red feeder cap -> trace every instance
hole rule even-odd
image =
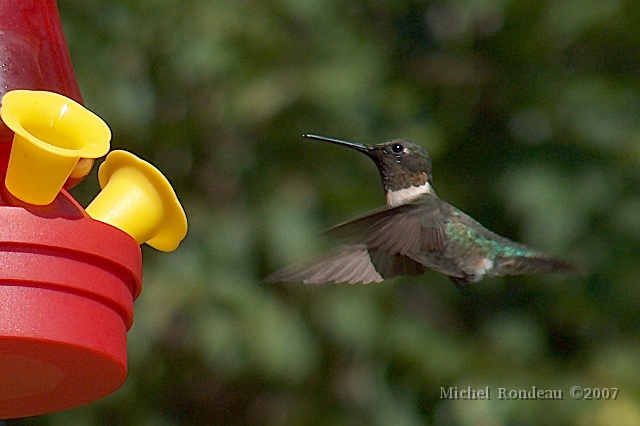
[[[17,200],[10,200],[6,192],[1,194],[4,201],[0,207],[0,379],[0,418],[25,417],[73,408],[99,399],[111,393],[123,384],[127,375],[126,334],[133,322],[133,303],[141,291],[141,254],[139,246],[130,236],[115,228],[89,218],[66,191],[62,191],[51,206],[21,206]]]

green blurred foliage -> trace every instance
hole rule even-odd
[[[307,0],[232,1],[212,0],[59,0],[61,15],[85,103],[113,128],[113,147],[130,150],[160,167],[174,185],[189,217],[190,233],[176,252],[168,254],[145,249],[144,291],[136,303],[135,322],[129,334],[129,379],[121,389],[99,402],[66,412],[9,422],[22,425],[294,425],[640,425],[640,95],[640,3],[635,1],[517,0],[363,1]],[[267,285],[260,280],[272,270],[319,252],[319,231],[385,203],[374,165],[354,152],[299,138],[305,132],[374,143],[398,137],[419,141],[432,153],[437,193],[496,232],[579,262],[589,271],[586,277],[544,276],[488,279],[461,292],[436,273],[368,286]],[[564,401],[500,401],[495,388],[527,389],[563,389]],[[493,387],[492,401],[442,401],[441,387]],[[620,388],[617,401],[574,401],[567,392],[571,386]],[[98,191],[91,177],[74,192],[85,203]]]

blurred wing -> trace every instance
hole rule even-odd
[[[396,276],[407,275],[411,276],[423,274],[427,268],[422,264],[408,257],[397,254],[391,255],[381,251],[374,250],[369,253],[373,264],[385,280]]]
[[[445,228],[446,220],[450,215],[453,208],[447,203],[434,196],[426,196],[418,201],[393,208],[382,210],[337,226],[327,231],[328,235],[346,239],[359,244],[364,244],[370,249],[381,251],[391,254],[409,255],[427,251],[443,252],[447,245],[447,238]]]
[[[345,246],[329,252],[323,257],[308,262],[283,269],[265,277],[265,282],[303,282],[307,284],[319,284],[331,282],[338,283],[348,283],[352,284],[359,283],[367,284],[373,282],[381,282],[385,279],[401,275],[420,275],[427,269],[421,264],[401,255],[389,255],[380,251],[369,251],[364,244]]]
[[[383,278],[375,268],[365,245],[355,245],[353,246],[345,246],[329,252],[323,257],[301,264],[282,269],[266,277],[265,282],[303,282],[307,284],[318,284],[330,282],[341,283],[361,283],[382,282]]]
[[[447,238],[445,229],[446,219],[451,216],[452,206],[434,196],[426,196],[418,201],[389,209],[385,209],[335,227],[326,232],[330,236],[344,239],[348,244],[329,252],[321,258],[280,270],[264,278],[268,282],[303,282],[309,284],[316,284],[329,282],[342,283],[363,283],[380,282],[387,278],[403,275],[420,275],[428,268],[438,270],[437,265],[431,258],[438,259],[447,247]]]

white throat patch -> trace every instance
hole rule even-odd
[[[387,205],[391,208],[399,206],[405,204],[414,200],[425,194],[433,195],[434,194],[433,190],[428,182],[427,182],[422,185],[417,187],[413,186],[394,191],[389,190],[386,195]]]

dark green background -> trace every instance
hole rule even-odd
[[[135,307],[135,324],[129,333],[129,379],[121,389],[99,402],[66,412],[8,423],[19,425],[610,425],[640,425],[640,2],[629,0],[442,0],[437,2],[328,0],[60,0],[61,15],[85,104],[112,126],[114,148],[126,149],[152,162],[169,177],[189,216],[189,234],[177,251],[167,254],[144,247],[144,290]],[[317,235],[323,229],[385,204],[374,163],[353,151],[299,138],[305,131],[372,144],[401,136],[422,143],[432,154],[437,193],[496,232],[580,263],[590,272],[585,278],[556,275],[487,279],[461,292],[436,272],[367,286],[267,285],[260,280],[271,271],[319,251]],[[441,386],[563,389],[563,401],[499,401],[441,401]],[[617,401],[573,401],[568,392],[571,386],[620,388]],[[94,172],[74,193],[86,205],[98,190]]]

